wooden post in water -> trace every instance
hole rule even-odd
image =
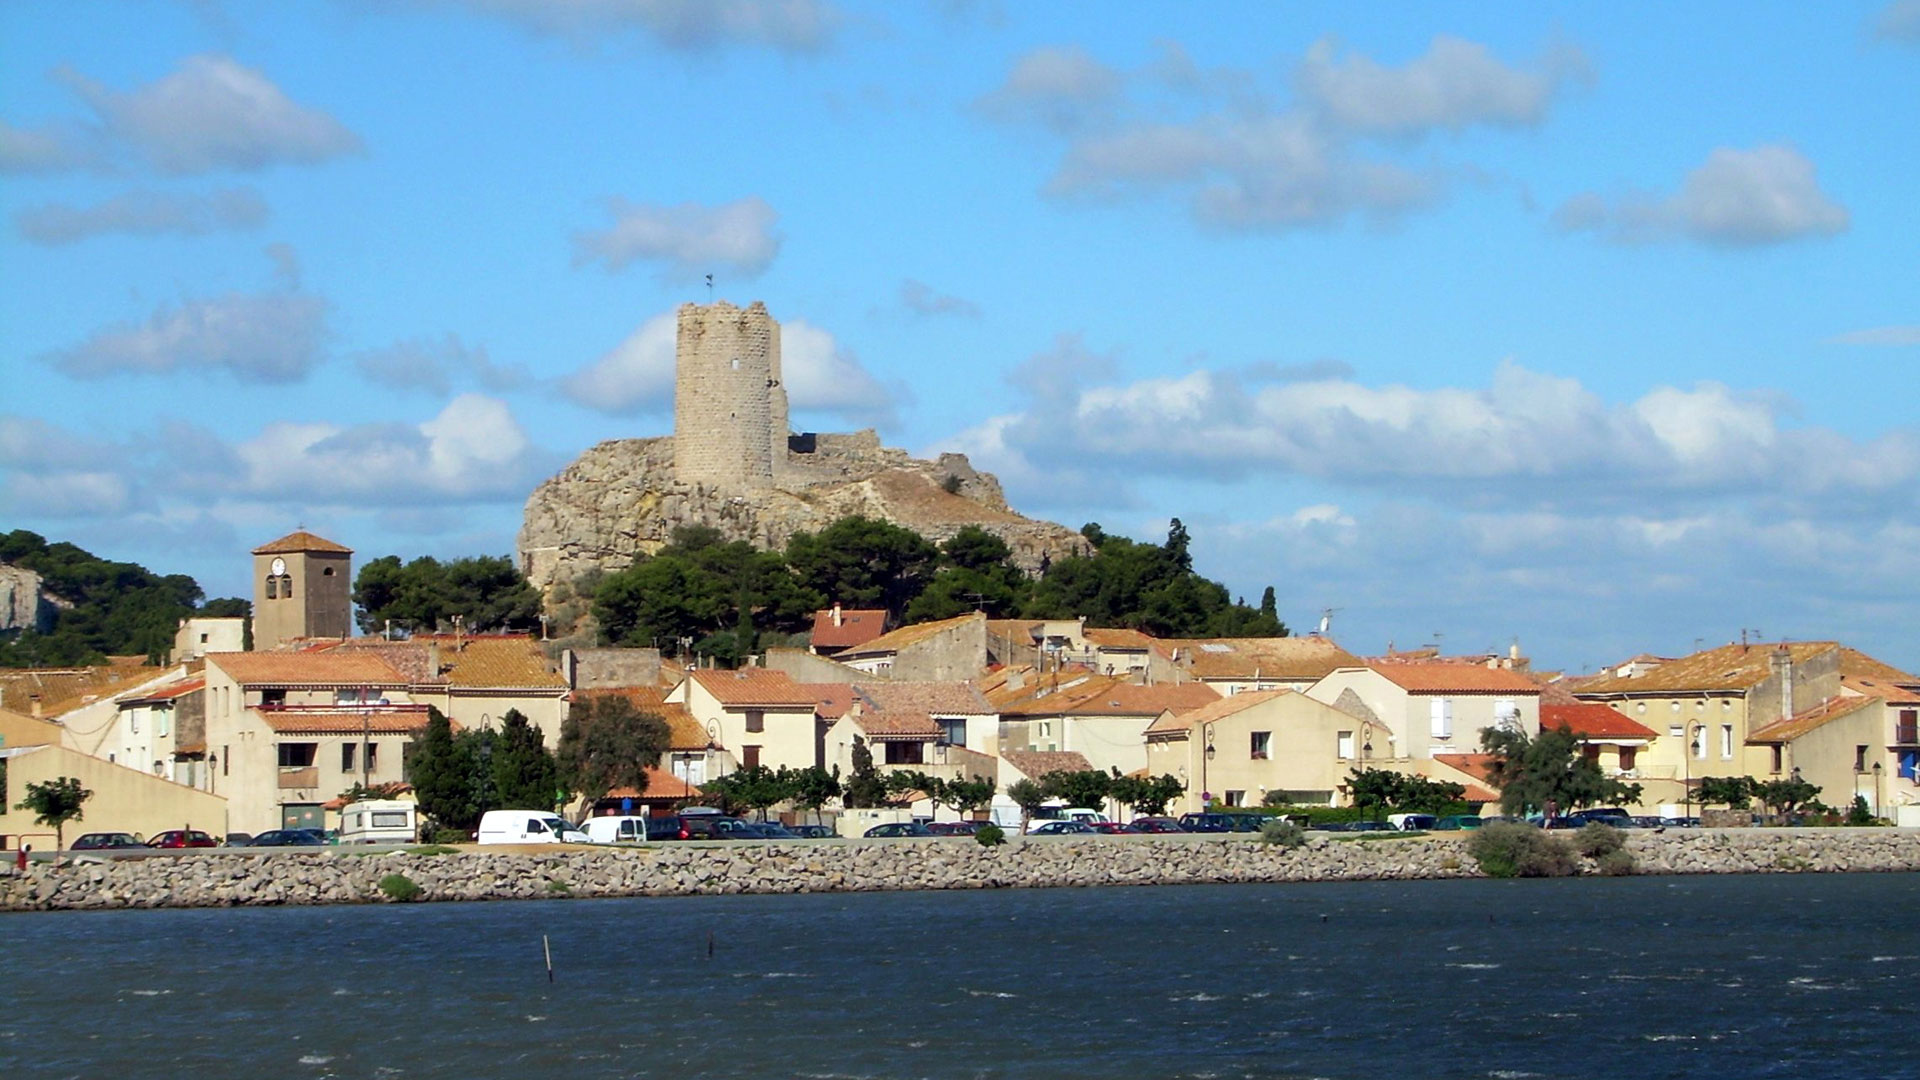
[[[543,934],[542,938],[547,972],[550,984],[554,983],[554,974],[551,956],[550,942],[547,935]]]

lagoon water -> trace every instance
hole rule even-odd
[[[1882,875],[1417,882],[646,899],[563,902],[23,914],[0,917],[0,1078],[514,1078],[1029,1077],[1624,1078],[1919,1078],[1920,874]],[[551,939],[555,972],[549,984],[540,936]]]

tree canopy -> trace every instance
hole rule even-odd
[[[648,783],[646,770],[657,765],[670,746],[670,732],[664,718],[641,710],[625,697],[605,695],[575,699],[563,724],[556,756],[563,784],[592,803],[606,796],[609,791],[622,787],[644,792]]]
[[[103,662],[107,655],[142,655],[158,660],[170,651],[179,620],[196,615],[244,615],[250,612],[250,602],[236,598],[217,599],[202,605],[203,589],[189,575],[158,575],[137,564],[104,560],[69,542],[48,543],[43,536],[26,530],[15,530],[0,536],[0,562],[39,573],[43,588],[69,605],[55,609],[51,627],[26,629],[0,640],[0,667],[65,666]]]
[[[1550,799],[1563,811],[1602,804],[1638,803],[1642,787],[1607,778],[1597,763],[1581,753],[1581,743],[1567,725],[1531,736],[1524,731],[1504,725],[1481,729],[1482,748],[1493,757],[1489,779],[1500,789],[1502,813],[1514,815],[1540,811]]]
[[[389,625],[410,632],[430,632],[451,629],[455,615],[460,617],[462,626],[469,631],[527,630],[538,626],[541,598],[507,556],[480,556],[457,558],[444,563],[425,555],[403,565],[397,555],[372,559],[356,573],[353,592],[357,624],[363,633],[379,633]]]
[[[27,784],[23,801],[16,805],[16,809],[31,811],[35,814],[36,823],[53,827],[56,831],[56,852],[64,848],[64,826],[67,822],[82,820],[84,803],[93,795],[92,791],[83,787],[79,779],[71,777],[60,777],[52,780]]]

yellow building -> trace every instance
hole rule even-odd
[[[1175,812],[1199,811],[1210,799],[1214,806],[1258,806],[1272,793],[1281,792],[1289,803],[1332,805],[1338,802],[1350,769],[1358,764],[1352,751],[1355,718],[1294,690],[1246,691],[1182,713],[1166,712],[1145,730],[1148,776],[1174,775],[1188,786]],[[1390,755],[1382,746],[1368,766],[1411,771],[1410,761]]]

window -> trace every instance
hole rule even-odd
[[[356,770],[356,744],[349,742],[341,744],[341,772],[350,774]]]
[[[1683,726],[1678,724],[1669,725],[1669,736],[1675,738],[1679,738],[1683,736]]]
[[[377,810],[372,813],[372,828],[405,828],[409,826],[408,815],[407,811],[383,811]]]
[[[221,767],[223,776],[228,775],[230,771],[231,754],[229,745],[223,743],[221,757]]]
[[[281,598],[291,598],[295,595],[291,576],[284,574],[281,578]]]
[[[894,741],[885,743],[885,763],[890,764],[924,764],[923,748],[925,744],[918,741]]]
[[[1509,730],[1515,730],[1520,727],[1519,712],[1516,702],[1510,699],[1501,699],[1495,701],[1494,710],[1495,720],[1498,727]]]
[[[1867,754],[1869,747],[1865,745],[1857,745],[1853,770],[1857,773],[1864,772],[1867,767]]]
[[[1784,746],[1776,744],[1771,747],[1771,759],[1770,772],[1777,775],[1783,771],[1783,756]]]
[[[1051,721],[1041,721],[1038,726],[1038,737],[1043,738],[1051,738]]]
[[[1452,732],[1452,699],[1437,698],[1430,701],[1431,734],[1434,739],[1450,739]]]
[[[323,569],[322,574],[328,577],[334,576],[335,572],[335,568],[330,566]]]
[[[759,733],[765,731],[765,714],[763,710],[748,710],[745,714],[745,730],[750,733]]]
[[[170,720],[171,712],[170,708],[158,710],[155,715],[155,734],[164,737],[170,735]]]
[[[934,722],[941,728],[941,734],[937,741],[937,745],[965,747],[966,743],[966,722],[964,718],[935,718]]]
[[[207,644],[209,641],[209,634],[205,633],[201,633],[199,636],[199,640],[201,644]]]
[[[1341,731],[1337,733],[1337,758],[1341,760],[1351,760],[1354,756],[1354,732],[1350,731]]]
[[[129,725],[129,732],[132,734],[138,734],[139,730],[139,709],[132,709],[127,713]]]
[[[753,768],[760,765],[761,745],[744,745],[742,749],[743,755],[743,768]]]
[[[277,598],[277,578],[273,576],[269,576],[265,579],[264,586],[265,599],[271,600]]]
[[[370,742],[366,745],[365,759],[366,757],[366,768],[370,772],[378,769],[378,744]]]
[[[314,765],[316,757],[317,743],[302,743],[286,742],[277,744],[278,765],[283,768],[305,768]]]
[[[260,703],[264,706],[281,706],[285,704],[287,691],[283,689],[275,689],[271,690],[263,690]]]
[[[1721,727],[1720,754],[1723,760],[1731,760],[1734,755],[1733,724],[1723,724]]]
[[[1619,749],[1619,767],[1622,771],[1636,768],[1637,754],[1637,747],[1631,746],[1624,746]]]
[[[1706,755],[1705,730],[1704,725],[1693,727],[1690,736],[1691,753],[1695,759],[1704,759]]]
[[[1904,745],[1920,743],[1920,710],[1910,709],[1901,709],[1897,716],[1895,742]]]
[[[1268,760],[1270,755],[1271,731],[1257,731],[1251,733],[1250,757],[1255,760]]]
[[[1245,790],[1230,790],[1225,791],[1225,805],[1229,807],[1242,807],[1246,805],[1245,800]]]
[[[1588,761],[1597,764],[1599,762],[1601,754],[1601,748],[1598,744],[1590,743],[1582,745],[1582,753],[1584,758]]]

